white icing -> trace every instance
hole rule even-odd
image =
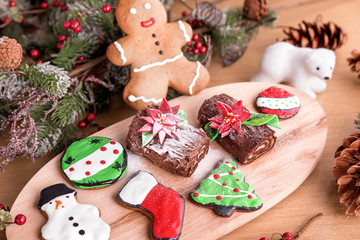
[[[145,9],[149,10],[150,8],[151,10],[151,4],[149,3],[145,3],[144,5]]]
[[[157,180],[154,177],[154,176],[146,172],[141,171],[127,183],[119,193],[119,196],[122,200],[123,201],[132,205],[140,205],[145,199],[148,194],[152,189],[152,188],[158,184]]]
[[[75,192],[68,194],[59,196],[42,206],[41,210],[46,212],[48,219],[47,223],[42,228],[41,232],[44,239],[49,240],[68,240],[75,239],[98,240],[108,240],[110,237],[110,226],[99,217],[99,209],[94,206],[86,204],[79,204],[74,197]],[[85,231],[83,235],[78,234],[81,230]],[[58,203],[58,209],[56,209],[56,200]],[[76,227],[72,224],[79,224]],[[70,216],[74,219],[69,220]]]
[[[143,96],[137,97],[133,96],[135,95],[130,95],[129,94],[128,99],[131,102],[135,102],[139,100],[140,100],[146,103],[152,102],[156,104],[160,103],[162,100],[163,99],[158,99],[152,98],[148,99]]]
[[[133,72],[139,72],[144,71],[150,68],[157,66],[161,66],[166,64],[167,63],[174,62],[183,56],[183,53],[179,53],[181,54],[175,56],[175,57],[168,59],[166,59],[160,62],[156,62],[151,64],[145,65],[139,68],[134,68]]]
[[[196,64],[197,62],[196,74],[192,82],[189,87],[189,94],[192,95],[193,93],[193,91],[192,90],[195,85],[198,78],[199,78],[200,72],[201,63],[197,61]]]
[[[215,197],[219,196],[224,197],[236,198],[247,197],[249,195],[254,196],[254,194],[250,193],[249,194],[237,195],[213,195],[199,194],[199,196],[206,197]]]
[[[117,49],[120,53],[121,58],[123,62],[124,65],[127,61],[127,58],[125,56],[124,50],[121,45],[121,44],[116,41],[114,43]]]
[[[114,144],[108,143],[102,146],[106,148],[106,151],[102,151],[101,148],[84,158],[71,165],[63,172],[69,177],[70,180],[81,180],[85,178],[89,177],[108,167],[113,164],[116,160],[123,152],[123,148],[121,144],[116,141],[112,140],[110,141],[116,143]],[[85,175],[86,171],[90,173],[90,175]],[[113,153],[116,149],[119,153]],[[105,164],[100,163],[104,159]],[[89,160],[91,163],[89,166],[87,163]],[[74,171],[70,171],[71,168]]]
[[[131,8],[130,11],[131,14],[136,14],[137,12],[138,11],[134,8]]]
[[[296,96],[291,96],[293,97],[281,98],[273,98],[261,97],[257,98],[257,103],[256,103],[258,107],[262,107],[272,109],[278,109],[287,110],[295,108],[300,107],[300,101],[298,97]]]
[[[186,30],[184,23],[180,20],[179,19],[178,23],[180,30],[183,32],[185,40],[186,40],[188,43],[191,39]]]

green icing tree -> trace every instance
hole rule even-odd
[[[261,199],[256,195],[254,193],[254,189],[244,181],[244,176],[237,168],[237,164],[231,159],[225,159],[220,162],[215,170],[211,172],[209,176],[201,182],[200,187],[189,195],[194,202],[207,207],[215,208],[216,213],[221,216],[226,217],[230,216],[235,211],[253,211],[262,207],[263,203]]]

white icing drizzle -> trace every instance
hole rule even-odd
[[[85,178],[90,177],[113,164],[116,160],[123,152],[123,148],[121,144],[116,141],[112,140],[103,146],[102,147],[86,157],[69,166],[64,172],[68,176],[70,180],[81,180]],[[103,148],[107,150],[104,151],[100,150]],[[86,175],[86,172],[90,173],[90,175]],[[115,142],[115,144],[111,144],[110,142]],[[118,151],[115,154],[114,151]],[[106,161],[104,163],[100,161]],[[91,164],[87,164],[88,161]]]
[[[127,58],[125,56],[124,50],[121,45],[121,44],[116,41],[115,40],[114,44],[119,52],[120,52],[121,59],[122,59],[124,65],[127,61]]]
[[[160,103],[162,100],[163,99],[158,99],[152,98],[148,99],[143,96],[137,97],[133,96],[135,95],[130,95],[129,94],[128,99],[131,102],[135,102],[139,100],[140,100],[146,103],[152,102],[156,104]]]
[[[179,19],[178,23],[180,30],[182,30],[183,33],[186,41],[189,42],[191,39],[186,30],[184,23],[180,20]]]
[[[300,107],[300,101],[298,97],[296,96],[291,96],[293,97],[281,98],[261,97],[257,98],[257,106],[259,107],[263,107],[271,109],[280,109],[287,110],[295,108]]]
[[[156,62],[151,64],[145,65],[139,68],[134,68],[133,72],[139,72],[144,71],[150,68],[157,66],[161,66],[166,64],[167,63],[174,62],[183,56],[183,53],[179,53],[181,54],[175,56],[175,57],[168,59],[166,59],[160,62]]]
[[[41,232],[43,238],[46,239],[58,240],[81,239],[85,239],[108,240],[110,237],[110,226],[99,217],[99,209],[93,205],[83,204],[79,204],[74,197],[74,193],[59,196],[42,206],[41,210],[46,212],[48,219],[47,223],[42,227]],[[56,209],[56,200],[59,204],[58,209]]]
[[[193,91],[192,90],[195,85],[198,78],[199,78],[200,72],[201,63],[197,61],[196,64],[197,62],[196,74],[192,82],[189,87],[189,94],[192,95],[193,93]]]
[[[131,178],[129,182],[125,185],[118,195],[122,200],[123,201],[132,205],[140,205],[145,199],[148,194],[152,189],[152,188],[158,184],[157,180],[154,177],[154,176],[146,172],[140,171],[135,177]]]

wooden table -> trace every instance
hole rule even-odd
[[[222,238],[227,240],[250,239],[258,239],[264,236],[270,238],[273,233],[282,233],[288,231],[296,233],[309,218],[321,212],[325,214],[304,233],[302,239],[360,239],[359,218],[345,215],[346,208],[339,203],[339,197],[335,180],[330,176],[330,172],[333,167],[334,152],[344,137],[355,131],[354,119],[360,110],[356,105],[360,99],[360,82],[356,84],[357,74],[351,73],[346,60],[350,55],[351,50],[359,48],[360,38],[359,23],[360,0],[320,0],[316,1],[282,0],[271,0],[271,7],[277,9],[287,5],[286,8],[278,12],[279,19],[275,26],[295,26],[302,20],[314,21],[318,14],[322,15],[324,22],[331,20],[340,25],[345,27],[349,35],[349,40],[343,47],[336,51],[337,61],[333,77],[328,83],[328,89],[317,98],[327,114],[329,127],[328,137],[324,152],[315,170],[310,176],[295,192],[271,209],[252,221]],[[211,79],[210,87],[228,83],[249,81],[252,76],[257,72],[260,59],[266,47],[274,43],[275,38],[283,36],[281,27],[276,27],[272,29],[261,29],[256,37],[251,42],[244,56],[232,66],[226,68],[222,67],[217,54],[215,54],[210,67]],[[33,163],[28,159],[19,159],[9,164],[3,173],[0,173],[0,203],[11,206],[22,189],[35,173],[54,156],[48,155]],[[133,115],[134,111],[123,105],[120,96],[108,112],[97,116],[96,120],[100,125],[107,126]],[[219,4],[219,7],[232,6],[241,6],[242,1],[229,0]],[[184,7],[177,3],[174,7],[173,18],[178,18]],[[296,173],[290,169],[285,173],[290,178]],[[4,232],[0,232],[0,239],[5,239]]]

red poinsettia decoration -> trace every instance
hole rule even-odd
[[[218,129],[221,134],[221,138],[222,138],[228,135],[234,130],[240,134],[241,132],[241,123],[244,122],[249,119],[249,118],[252,114],[246,110],[244,106],[242,106],[242,101],[239,101],[236,103],[231,107],[224,103],[217,101],[217,107],[220,114],[208,120],[213,122],[210,125],[211,128]]]
[[[149,117],[139,117],[142,119],[146,120],[147,124],[142,127],[138,132],[152,132],[154,137],[158,134],[161,145],[164,142],[166,135],[170,136],[174,135],[177,136],[176,131],[176,125],[184,120],[176,116],[178,112],[180,106],[178,105],[174,107],[170,107],[166,99],[164,97],[158,109],[147,108],[148,114],[149,112]]]

